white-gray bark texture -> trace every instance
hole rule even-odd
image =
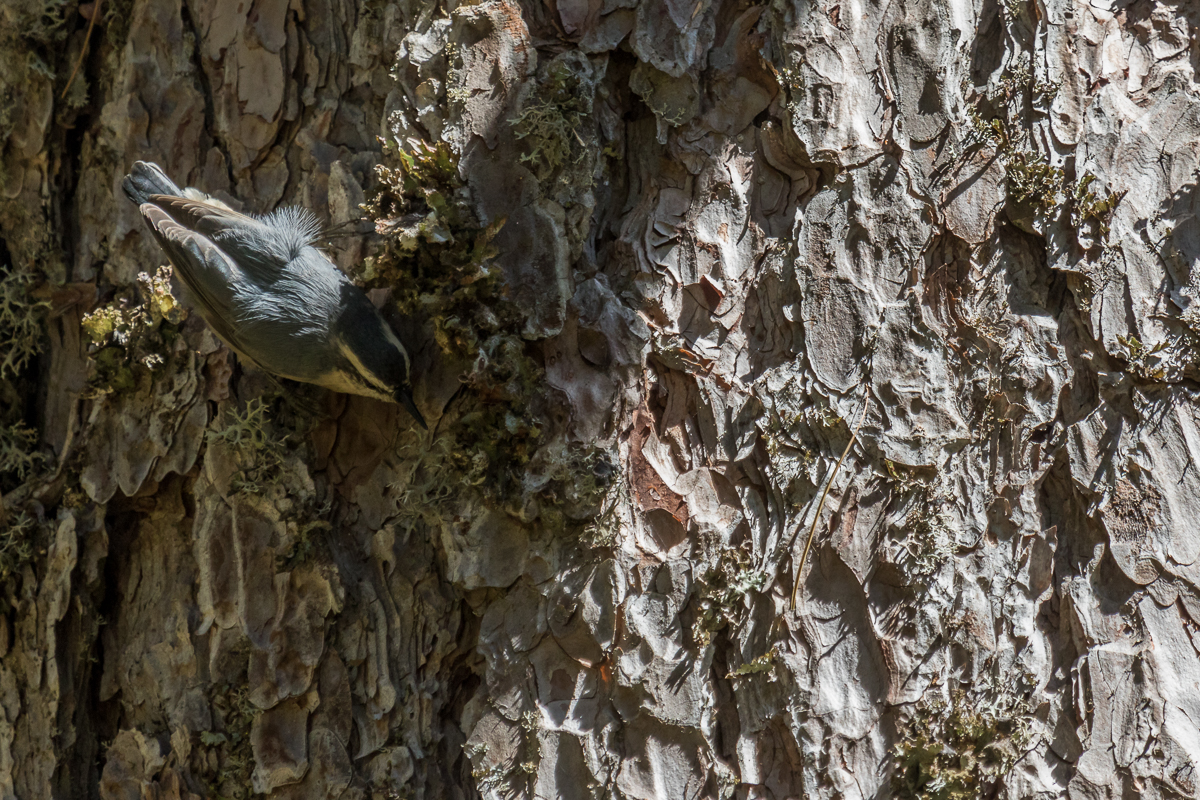
[[[494,0],[477,3],[360,0],[2,0],[0,25],[0,797],[41,798],[815,798],[1200,797],[1200,434],[1199,7],[1191,0]],[[186,306],[119,181],[138,158],[251,213],[302,204],[328,221],[327,252],[372,295],[410,349],[425,433],[397,406],[274,381],[230,352]]]

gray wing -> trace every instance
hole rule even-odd
[[[157,208],[185,228],[201,234],[218,246],[241,270],[245,276],[260,284],[268,284],[277,278],[279,273],[293,257],[293,251],[277,232],[262,222],[224,207],[188,197],[168,195],[150,195],[147,204]]]
[[[153,234],[173,265],[205,319],[218,335],[237,351],[245,353],[236,330],[237,311],[240,301],[235,287],[243,283],[245,279],[236,263],[208,238],[187,228],[158,206],[146,203],[139,208]]]
[[[315,216],[302,208],[282,208],[260,219],[235,212],[224,204],[193,189],[181,190],[156,164],[137,161],[123,181],[124,192],[144,213],[147,205],[157,208],[184,228],[202,235],[220,248],[245,276],[265,286],[279,278],[281,272],[320,236],[321,225]]]

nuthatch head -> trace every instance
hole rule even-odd
[[[157,165],[138,161],[123,181],[124,192],[135,204],[173,266],[197,311],[228,346],[263,370],[285,378],[402,404],[422,428],[427,427],[413,400],[408,352],[369,300],[314,244],[320,234],[320,223],[308,210],[285,207],[260,218],[244,215],[194,189],[180,190]]]

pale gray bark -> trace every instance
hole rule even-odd
[[[66,101],[61,99],[92,8],[9,0],[0,9],[0,271],[0,413],[0,797],[564,797],[1196,797],[1200,754],[1200,511],[1196,198],[1200,6],[1185,2],[894,0],[872,3],[488,2],[447,6],[343,0],[110,0]],[[446,313],[431,294],[414,320],[391,316],[417,352],[416,394],[434,432],[422,435],[395,406],[313,392],[282,399],[259,371],[244,369],[196,317],[139,324],[114,368],[82,332],[83,315],[159,291],[136,277],[164,261],[118,186],[134,159],[158,161],[174,178],[257,212],[298,203],[345,224],[417,142],[449,144],[465,186],[444,196],[464,218],[380,216],[382,235],[331,240],[340,266],[384,289],[389,238],[422,247],[503,220],[492,242],[507,288]],[[20,363],[30,324],[42,332],[40,355]],[[816,540],[790,602],[813,517]],[[235,421],[262,440],[237,441]]]

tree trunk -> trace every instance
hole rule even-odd
[[[1200,424],[1196,188],[1200,127],[1196,5],[1135,0],[1116,9],[1065,0],[714,3],[494,0],[456,7],[376,0],[5,1],[0,22],[0,796],[34,798],[410,798],[1197,797],[1200,654]],[[120,180],[138,158],[249,213],[301,204],[328,220],[327,252],[379,303],[410,351],[425,433],[397,406],[274,380],[230,352],[178,295]]]

